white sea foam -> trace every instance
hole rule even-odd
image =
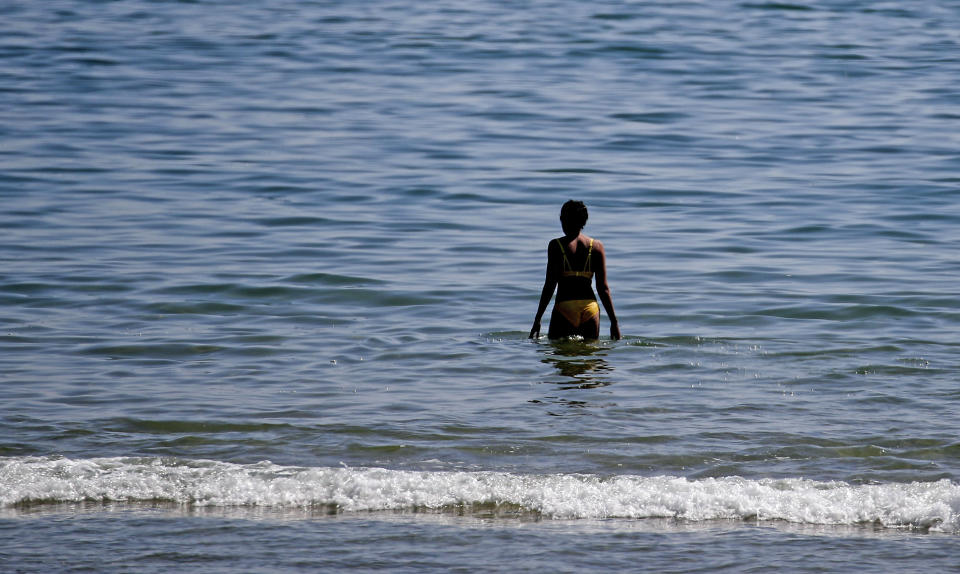
[[[418,509],[456,509],[468,506],[512,507],[551,518],[672,518],[690,521],[725,519],[779,520],[802,524],[845,525],[868,523],[960,533],[960,485],[948,480],[927,483],[852,485],[842,482],[821,482],[797,478],[752,480],[734,477],[695,480],[665,476],[524,475],[498,472],[426,472],[363,468],[307,468],[278,466],[268,462],[246,465],[211,461],[129,458],[72,459],[36,457],[0,458],[0,506],[87,501],[114,502],[170,502],[193,506],[334,507],[341,512]]]

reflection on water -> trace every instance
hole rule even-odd
[[[553,389],[564,391],[598,389],[611,385],[612,381],[607,378],[614,369],[604,360],[608,350],[599,343],[570,338],[551,341],[540,349],[544,356],[541,361],[556,368],[555,374],[540,382],[551,385]],[[541,400],[532,400],[533,403],[565,406],[562,412],[552,411],[547,412],[553,416],[565,416],[587,408],[610,406],[610,403],[600,403],[593,400],[585,400],[588,396],[571,396],[547,395]]]
[[[581,339],[564,339],[551,341],[549,345],[544,347],[543,351],[546,355],[541,361],[546,364],[552,365],[557,369],[557,376],[543,382],[557,384],[562,389],[584,389],[608,386],[611,382],[603,377],[614,371],[605,359],[607,349],[595,342],[587,342]]]

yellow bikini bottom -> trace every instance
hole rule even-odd
[[[599,314],[599,307],[596,300],[573,300],[557,301],[554,308],[574,327],[578,327],[583,323],[590,320]]]

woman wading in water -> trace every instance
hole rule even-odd
[[[599,339],[600,320],[597,300],[590,282],[595,277],[597,293],[611,324],[610,329],[611,339],[620,340],[621,336],[607,281],[603,243],[583,234],[582,230],[588,218],[588,212],[584,202],[569,200],[562,206],[560,218],[564,236],[550,241],[547,252],[548,258],[546,274],[538,309],[529,338],[539,337],[542,317],[555,291],[557,295],[550,321],[548,335],[552,339],[579,335],[585,339]]]

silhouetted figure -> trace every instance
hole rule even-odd
[[[550,321],[548,336],[552,339],[579,335],[585,339],[598,339],[600,326],[599,307],[590,281],[595,278],[597,293],[611,324],[609,336],[616,341],[621,336],[607,281],[604,248],[601,242],[583,234],[582,230],[588,218],[588,212],[584,202],[569,200],[561,208],[560,219],[564,235],[549,242],[547,252],[548,258],[546,276],[537,312],[529,338],[539,337],[542,317],[555,291],[557,295]]]

